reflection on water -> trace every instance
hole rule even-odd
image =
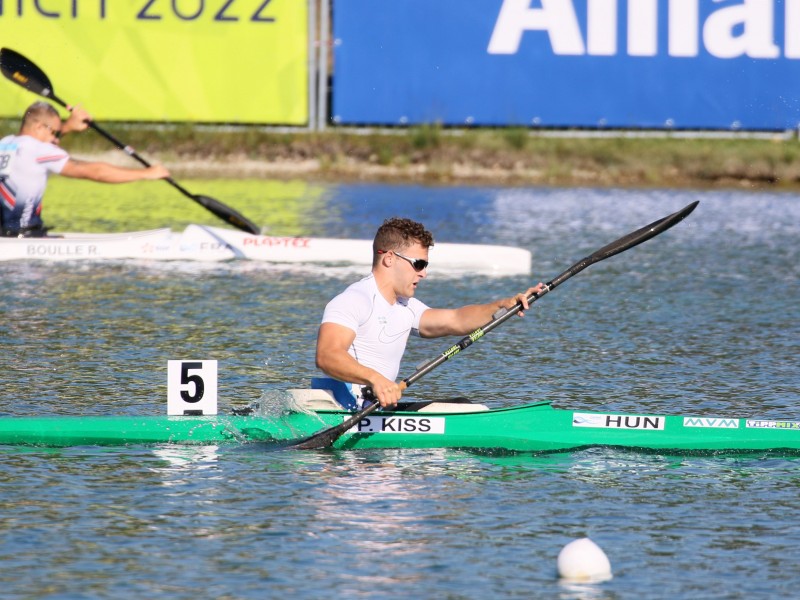
[[[332,468],[337,472],[326,484],[326,492],[316,503],[315,521],[319,523],[335,523],[340,535],[340,551],[344,564],[356,560],[372,561],[376,566],[399,564],[416,555],[429,541],[428,527],[420,523],[414,508],[416,499],[425,494],[425,487],[422,482],[408,482],[402,475],[402,470],[395,465],[392,456],[382,456],[376,461],[364,461],[361,457],[342,455]],[[411,585],[424,579],[420,573],[377,568],[373,574],[355,579],[349,589],[344,588],[345,595],[356,594],[364,584],[386,586]]]
[[[192,471],[213,468],[219,460],[218,447],[213,445],[203,446],[183,446],[163,445],[152,448],[153,455],[165,461],[164,467],[151,467],[152,471],[164,475],[164,485],[175,485],[181,481],[176,481],[173,477],[194,472]]]
[[[321,593],[365,597],[477,598],[494,597],[596,598],[781,597],[800,583],[795,548],[800,541],[797,458],[772,455],[680,457],[597,449],[553,455],[486,455],[460,451],[263,452],[256,444],[218,448],[2,449],[0,464],[0,580],[8,597],[319,597]],[[301,223],[313,236],[366,237],[391,213],[424,220],[441,241],[516,245],[533,251],[533,277],[446,276],[433,271],[417,292],[429,305],[450,307],[509,295],[538,280],[546,280],[610,241],[700,198],[701,204],[691,217],[660,237],[583,272],[538,302],[524,319],[514,319],[413,385],[408,396],[425,399],[463,394],[497,407],[545,397],[563,408],[792,418],[799,394],[800,308],[798,304],[800,203],[794,195],[573,189],[515,189],[342,185],[319,192]],[[98,264],[0,264],[4,313],[0,358],[0,392],[4,415],[165,413],[166,363],[173,358],[219,359],[219,403],[221,412],[259,401],[270,414],[280,415],[287,405],[284,389],[305,387],[314,373],[315,335],[325,302],[362,273],[350,270],[269,266],[242,262],[215,265],[113,262]],[[614,568],[613,581],[585,588],[566,587],[556,580],[556,557],[564,543],[587,535],[607,552]],[[451,342],[414,339],[401,370],[405,375],[446,348]]]

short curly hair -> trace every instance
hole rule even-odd
[[[431,248],[434,244],[433,236],[421,223],[405,218],[394,217],[385,220],[376,233],[373,243],[373,256],[376,261],[379,251],[398,250],[403,250],[416,243],[426,248]]]

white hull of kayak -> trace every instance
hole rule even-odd
[[[112,234],[65,233],[57,237],[33,238],[0,238],[0,261],[37,260],[56,261],[122,259],[133,259],[163,261],[175,260],[213,262],[239,259],[275,263],[303,263],[365,265],[371,265],[371,240],[270,236],[253,235],[239,231],[208,226],[190,225],[182,232],[176,233],[167,228],[146,231]],[[438,243],[430,251],[431,268],[508,275],[529,273],[531,268],[531,253],[524,249],[506,246]]]

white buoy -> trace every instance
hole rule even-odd
[[[559,576],[565,580],[576,582],[599,582],[611,579],[612,575],[610,561],[602,549],[589,538],[581,538],[568,543],[559,553],[557,563]]]

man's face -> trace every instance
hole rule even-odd
[[[33,136],[38,140],[55,144],[59,144],[62,124],[61,119],[55,116],[45,116],[34,119]]]
[[[429,254],[428,249],[418,243],[415,244],[398,253],[393,251],[394,259],[393,264],[395,288],[396,294],[406,297],[413,297],[419,281],[427,276],[427,263]]]

